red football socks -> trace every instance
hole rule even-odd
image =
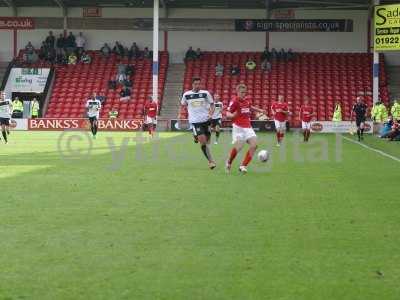
[[[248,150],[244,159],[241,165],[244,166],[249,166],[247,165],[251,162],[253,155],[250,150]]]
[[[233,164],[232,163],[236,157],[238,152],[237,151],[236,147],[235,149],[234,147],[231,151],[229,161],[228,160],[229,164]]]

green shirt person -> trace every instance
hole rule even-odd
[[[338,122],[342,121],[342,113],[341,106],[340,102],[337,102],[335,108],[333,115],[332,121],[334,122]]]
[[[255,60],[254,62],[251,58],[248,62],[247,60],[245,67],[246,65],[246,69],[251,71],[255,70],[257,66]]]
[[[39,117],[40,105],[37,99],[35,98],[34,98],[31,103],[31,117],[33,118],[37,118]]]
[[[115,119],[117,118],[119,113],[118,112],[116,109],[112,109],[109,113],[109,119]]]

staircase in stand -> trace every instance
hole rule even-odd
[[[164,96],[164,100],[162,106],[161,115],[160,117],[164,119],[174,119],[178,117],[180,106],[180,101],[182,94],[182,87],[184,78],[185,68],[185,64],[170,64],[168,70],[167,76]]]

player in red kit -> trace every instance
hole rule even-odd
[[[314,110],[312,106],[310,104],[308,97],[305,97],[303,103],[303,104],[300,109],[300,116],[302,121],[302,125],[304,140],[304,142],[308,142],[309,139],[311,134],[311,121],[314,115]]]
[[[153,101],[153,98],[150,96],[148,101],[145,106],[145,123],[147,126],[147,130],[148,128],[149,135],[154,136],[155,128],[156,130],[157,121],[158,105],[156,101]]]
[[[271,109],[274,119],[276,131],[277,141],[277,146],[280,146],[282,141],[283,140],[286,129],[286,124],[287,118],[290,113],[288,108],[288,104],[284,102],[284,97],[281,95],[278,96],[278,101],[272,103]]]
[[[237,86],[237,95],[232,100],[229,105],[227,113],[227,117],[232,120],[232,135],[234,146],[230,153],[230,156],[226,163],[226,168],[227,172],[230,172],[232,163],[245,144],[245,143],[249,144],[249,149],[246,154],[244,159],[239,167],[239,171],[244,174],[247,173],[247,167],[251,160],[257,148],[257,137],[251,125],[251,110],[262,113],[266,112],[256,107],[251,106],[251,98],[246,96],[247,88],[245,84],[241,84]]]

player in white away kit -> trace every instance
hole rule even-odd
[[[8,142],[9,129],[10,121],[12,114],[12,101],[9,99],[5,99],[5,95],[4,92],[0,92],[0,123],[2,134],[5,144],[9,143]]]
[[[95,98],[92,98],[87,101],[86,105],[87,111],[87,115],[90,123],[91,129],[92,135],[93,133],[93,138],[95,139],[97,134],[98,128],[98,121],[100,113],[101,108],[102,106],[100,100]]]
[[[220,133],[220,129],[222,125],[222,116],[223,106],[223,102],[221,102],[220,97],[218,94],[215,94],[214,97],[214,104],[215,108],[211,121],[211,128],[216,134],[216,140],[214,143],[214,144],[218,144]]]
[[[187,106],[188,110],[189,120],[193,127],[193,133],[195,137],[201,145],[201,149],[208,161],[210,169],[214,169],[216,166],[209,149],[208,145],[210,141],[211,134],[210,129],[210,120],[214,112],[214,102],[213,98],[209,92],[205,90],[200,89],[201,82],[201,78],[193,78],[192,83],[192,90],[188,91],[184,93],[181,100],[181,104]]]

